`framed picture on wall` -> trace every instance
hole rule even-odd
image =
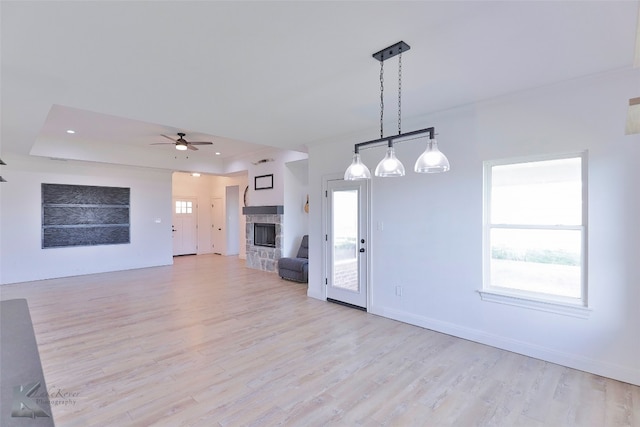
[[[269,174],[267,175],[255,176],[254,179],[254,189],[256,190],[273,189],[273,174]]]

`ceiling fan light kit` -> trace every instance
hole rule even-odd
[[[354,144],[354,154],[352,162],[345,172],[343,180],[371,179],[371,174],[368,168],[362,161],[359,150],[387,144],[387,151],[385,156],[378,164],[374,173],[376,177],[399,177],[405,175],[405,167],[395,155],[394,144],[427,137],[428,141],[425,152],[419,157],[414,166],[414,171],[418,173],[437,173],[449,171],[450,167],[447,157],[438,150],[437,143],[435,139],[435,128],[431,127],[406,133],[401,132],[401,113],[402,53],[408,51],[411,47],[406,43],[401,41],[375,53],[371,56],[380,62],[380,138],[370,141]],[[383,126],[384,104],[384,80],[383,76],[384,68],[384,61],[396,56],[399,58],[398,77],[398,135],[384,137]]]
[[[172,143],[154,143],[150,145],[162,145],[171,144],[175,145],[175,149],[180,151],[191,150],[196,151],[199,149],[194,146],[197,145],[212,145],[214,142],[206,141],[188,141],[183,138],[187,135],[182,132],[177,132],[178,138],[179,139],[175,139],[165,135],[160,135],[172,141]]]

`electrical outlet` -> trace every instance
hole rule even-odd
[[[402,290],[403,292],[402,286],[396,286],[396,296],[397,296],[401,297],[402,295]]]

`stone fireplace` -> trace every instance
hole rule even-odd
[[[272,272],[276,272],[278,259],[282,256],[283,222],[283,206],[280,205],[276,206],[258,206],[244,207],[242,212],[246,217],[246,263],[247,267],[264,271]]]

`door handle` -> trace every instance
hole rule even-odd
[[[364,253],[365,251],[365,249],[364,248],[360,248],[359,251],[359,252]]]

